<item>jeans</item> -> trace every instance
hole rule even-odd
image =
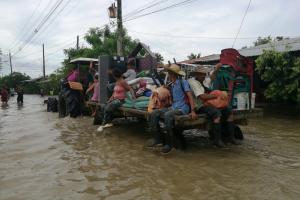
[[[161,109],[157,109],[153,111],[150,115],[150,127],[152,131],[158,131],[159,127],[159,121],[162,115],[163,115],[165,127],[167,131],[172,129],[174,128],[174,124],[175,116],[178,115],[183,115],[182,111],[178,110],[174,110],[171,108],[163,108]]]
[[[213,120],[219,117],[222,117],[223,120],[227,120],[231,113],[232,112],[230,108],[228,107],[221,109],[215,108],[211,106],[204,106],[200,107],[197,111],[197,113],[205,113],[208,117],[209,118],[212,120]]]
[[[105,105],[103,110],[104,112],[103,120],[102,124],[105,125],[103,124],[110,123],[112,121],[113,117],[113,112],[115,112],[123,103],[123,101],[118,99],[116,99],[110,102]]]

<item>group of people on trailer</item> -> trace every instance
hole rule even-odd
[[[3,86],[0,90],[0,91],[2,106],[6,106],[8,105],[8,101],[10,97],[10,91],[7,86]],[[17,93],[17,103],[19,104],[23,104],[23,96],[24,92],[22,87],[20,86],[18,86],[16,91]]]
[[[160,150],[162,154],[168,154],[174,149],[175,141],[174,125],[175,115],[190,115],[191,119],[195,120],[197,118],[197,114],[204,113],[213,121],[212,132],[213,144],[217,147],[221,148],[225,147],[224,143],[222,140],[222,127],[226,127],[229,136],[228,141],[233,144],[238,145],[239,143],[234,136],[234,128],[232,111],[228,105],[228,101],[227,94],[223,92],[207,92],[211,82],[207,76],[208,72],[205,68],[201,68],[195,71],[190,73],[191,78],[187,79],[183,79],[186,75],[177,64],[172,64],[166,68],[169,76],[169,84],[162,87],[169,89],[171,97],[171,102],[162,104],[163,106],[157,109],[154,109],[150,114],[150,129],[154,137],[152,138],[147,147],[152,148],[161,147]],[[133,89],[128,84],[123,75],[119,69],[114,69],[110,72],[115,81],[116,81],[113,88],[113,93],[103,108],[103,118],[102,123],[97,130],[100,132],[105,128],[113,126],[112,121],[113,114],[117,109],[121,107],[125,100],[126,96],[126,92],[130,92],[134,100],[136,98]],[[210,79],[214,79],[218,70],[221,66],[221,64],[217,64],[214,71],[210,75]],[[164,120],[164,130],[162,130],[159,124],[160,120]],[[227,126],[221,126],[221,118],[225,120]],[[133,70],[131,65],[129,70]],[[218,102],[221,106],[217,106]]]

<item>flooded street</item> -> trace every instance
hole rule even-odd
[[[165,157],[153,152],[144,149],[145,142],[150,136],[143,131],[143,125],[136,123],[113,127],[100,134],[96,132],[97,127],[92,125],[92,118],[86,117],[74,119],[68,118],[58,119],[58,113],[47,113],[42,97],[25,95],[23,107],[17,107],[16,96],[9,101],[9,108],[0,108],[0,200],[31,200],[77,199],[167,199],[291,199],[296,200],[300,198],[300,119],[283,116],[268,115],[264,118],[251,119],[248,126],[242,126],[245,136],[245,140],[242,146],[231,146],[227,149],[221,150],[194,142],[188,144],[189,148],[185,152],[179,151],[172,155]]]

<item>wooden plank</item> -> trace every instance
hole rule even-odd
[[[207,119],[205,114],[199,114],[196,120],[191,120],[190,116],[188,115],[175,116],[175,126],[178,127],[190,127],[205,126],[207,123]],[[260,109],[256,108],[257,109],[247,110],[233,110],[234,117],[234,121],[237,123],[244,123],[246,122],[248,118],[262,116],[264,110]],[[135,108],[120,107],[118,111],[116,113],[120,114],[121,116],[128,117],[136,117],[148,120],[150,116],[150,112],[149,114],[146,110],[134,109]],[[91,101],[87,102],[87,105],[94,105],[99,106],[102,104],[95,102],[89,102]]]

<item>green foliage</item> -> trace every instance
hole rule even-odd
[[[71,71],[72,65],[68,64],[70,60],[75,58],[82,57],[97,58],[102,55],[117,55],[117,31],[111,31],[108,26],[107,26],[102,29],[98,28],[90,28],[84,38],[88,45],[86,46],[82,46],[78,49],[74,48],[65,49],[64,52],[67,58],[63,62],[63,67],[59,69],[53,74],[49,76],[50,81],[43,85],[46,91],[53,90],[56,95],[59,90],[59,80],[63,78]],[[137,45],[139,41],[133,39],[128,35],[126,30],[124,28],[123,35],[123,39],[124,55],[129,55]]]
[[[21,86],[24,88],[24,92],[28,94],[34,94],[39,92],[39,87],[37,83],[35,82],[33,82],[25,83],[21,81],[32,79],[28,75],[17,72],[13,72],[12,75],[7,75],[0,78],[0,87],[6,86],[8,88],[17,88],[17,86]]]
[[[200,53],[196,54],[192,53],[186,57],[190,60],[195,59],[202,57],[201,56],[201,54]]]
[[[288,37],[278,36],[274,38],[273,38],[270,36],[266,37],[258,37],[256,41],[252,43],[255,45],[253,46],[256,46],[266,44],[273,42],[280,41],[284,39],[288,39]]]
[[[164,59],[162,55],[159,53],[155,53],[156,59],[158,64],[163,64]]]
[[[287,52],[277,52],[274,50],[265,50],[261,56],[256,59],[256,65],[257,63],[256,71],[260,74],[262,79],[268,83],[267,89],[265,91],[265,95],[267,99],[271,99],[275,102],[287,102],[300,103],[300,58],[293,56]]]
[[[88,32],[85,36],[85,39],[88,44],[87,48],[84,46],[79,48],[79,51],[75,48],[73,48],[65,49],[64,52],[68,58],[85,57],[94,58],[98,58],[98,56],[103,55],[117,55],[117,32],[115,31],[111,31],[108,26],[107,26],[102,29],[98,28],[90,28]],[[126,30],[124,30],[123,33],[123,39],[124,55],[128,55],[135,48],[139,41],[138,40],[134,40],[129,36],[128,35]]]

